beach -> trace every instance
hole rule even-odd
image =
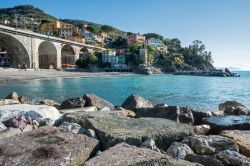
[[[26,81],[40,79],[46,79],[65,78],[81,78],[87,77],[85,78],[94,77],[100,77],[115,76],[128,75],[132,75],[135,73],[130,73],[112,72],[71,72],[52,70],[47,70],[45,69],[37,71],[30,69],[32,70],[14,69],[0,69],[0,83],[13,83],[21,81]]]

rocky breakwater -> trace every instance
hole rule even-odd
[[[0,107],[0,165],[82,165],[89,166],[102,165],[106,166],[117,165],[123,166],[128,165],[134,166],[141,165],[165,165],[169,166],[204,165],[250,165],[250,160],[246,157],[248,152],[244,147],[249,145],[241,143],[228,133],[219,135],[211,135],[211,126],[204,124],[203,119],[215,116],[225,116],[220,113],[204,112],[182,107],[160,104],[154,105],[149,101],[140,96],[133,95],[128,97],[124,102],[121,107],[115,106],[111,103],[93,94],[86,94],[82,96],[65,100],[60,104],[48,99],[35,102],[29,98],[29,103],[22,104],[19,100],[17,93],[11,93],[7,98],[1,100],[13,100],[13,102],[4,102]]]

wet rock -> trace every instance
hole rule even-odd
[[[194,118],[191,110],[189,109],[181,109],[181,111],[178,115],[178,122],[184,123],[192,125],[194,124]]]
[[[24,96],[20,96],[18,99],[21,104],[32,104],[32,99],[29,98]]]
[[[247,108],[239,106],[239,107],[236,108],[232,107],[227,108],[224,110],[224,114],[227,115],[248,115],[250,113],[250,109],[249,111]]]
[[[48,99],[42,99],[44,100],[40,100],[39,103],[41,105],[56,106],[54,107],[59,108],[60,104],[52,100]]]
[[[163,150],[167,150],[171,143],[174,142],[181,141],[185,137],[193,134],[193,128],[190,126],[185,124],[177,123],[173,121],[165,119],[155,118],[141,118],[137,119],[131,118],[132,119],[125,118],[121,118],[117,116],[107,116],[99,117],[98,116],[94,118],[90,118],[83,120],[82,117],[79,124],[85,128],[90,128],[96,131],[99,139],[102,143],[104,150],[118,143],[125,142],[129,144],[139,146],[142,144],[142,140],[144,140],[149,137],[155,140],[156,146]]]
[[[231,116],[223,116],[213,117],[205,118],[204,121],[207,124],[211,126],[211,132],[215,134],[219,134],[220,131],[227,130],[249,130],[250,128],[250,116],[245,116],[243,115],[239,116],[233,115],[229,115]]]
[[[203,136],[199,135],[201,136],[193,136],[189,138],[191,147],[197,155],[212,155],[221,151],[225,150],[238,151],[238,147],[236,143],[233,140],[226,137],[218,136],[217,135]]]
[[[18,100],[18,96],[17,92],[14,92],[10,93],[7,97],[6,95],[5,99],[9,99]]]
[[[208,111],[203,111],[195,110],[191,109],[192,113],[193,113],[194,121],[194,125],[200,125],[204,123],[203,118],[211,117],[212,116],[212,112]]]
[[[242,107],[246,107],[240,103],[236,101],[226,101],[226,102],[219,104],[219,109],[220,111],[224,111],[228,108],[235,107],[233,108]]]
[[[28,120],[23,116],[16,116],[18,117],[14,117],[4,122],[3,122],[7,127],[20,128],[22,130],[27,126],[28,122]]]
[[[250,164],[250,159],[246,157],[235,151],[225,150],[226,151],[222,151],[217,154],[217,157],[221,160],[226,164],[228,165],[239,166],[249,166]]]
[[[185,156],[185,160],[192,162],[198,163],[203,165],[206,166],[224,166],[221,161],[218,160],[214,158],[208,156],[204,156],[203,154],[203,156],[194,154],[188,154]]]
[[[86,133],[87,130],[83,128],[78,124],[76,123],[71,123],[66,122],[62,123],[59,127],[67,130],[68,131],[69,131],[75,134],[82,134]]]
[[[89,129],[86,131],[86,135],[87,135],[92,138],[98,139],[98,137],[95,131],[91,129]]]
[[[85,106],[85,107],[96,106],[98,110],[99,109],[100,110],[104,108],[104,107],[108,107],[110,110],[114,110],[115,108],[115,106],[111,103],[93,94],[85,94],[83,97],[84,100],[86,101]]]
[[[5,138],[14,136],[23,132],[18,128],[12,128],[10,127],[4,130],[0,131],[0,139],[4,139]],[[1,157],[0,160],[1,162]]]
[[[176,165],[181,166],[193,166],[197,165],[195,163],[191,163],[183,160],[176,160],[169,156],[161,153],[150,150],[146,148],[137,148],[139,147],[129,145],[125,143],[121,143],[103,152],[99,155],[87,161],[84,166],[95,166],[99,165],[106,166],[127,166],[152,165],[157,165],[172,166]]]
[[[194,154],[191,148],[187,145],[183,143],[177,142],[173,142],[175,143],[172,143],[170,147],[167,150],[167,154],[173,157],[178,160],[181,159],[183,159],[184,160],[186,155],[189,154]]]
[[[7,105],[15,104],[19,104],[21,103],[17,100],[9,99],[0,99],[0,106]]]
[[[198,126],[194,126],[194,130],[195,134],[200,135],[207,135],[209,132],[211,128],[209,125],[200,125]]]
[[[0,132],[3,130],[7,129],[7,128],[4,124],[0,122]]]
[[[68,109],[79,108],[83,108],[85,104],[85,100],[81,97],[79,98],[71,98],[64,101],[62,103],[60,107],[62,109]]]
[[[49,127],[42,127],[32,131],[20,134],[18,137],[11,137],[4,139],[0,139],[0,153],[1,151],[0,159],[1,163],[0,164],[9,165],[15,166],[20,165],[30,166],[37,165],[81,165],[86,161],[97,146],[98,145],[98,141],[84,135],[79,134],[75,135],[65,130],[59,128]]]
[[[232,139],[236,142],[239,147],[239,152],[243,155],[249,157],[250,157],[250,130],[242,130],[244,131],[236,130],[226,130],[228,131],[223,131],[219,134],[221,135]]]
[[[153,108],[153,104],[149,101],[140,96],[136,95],[132,95],[130,96],[126,99],[122,105],[123,108],[134,111],[140,108]]]

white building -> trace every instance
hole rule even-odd
[[[59,32],[60,37],[62,38],[66,37],[70,37],[73,36],[73,30],[71,29],[61,29]]]
[[[155,38],[151,38],[147,40],[147,44],[153,47],[157,47],[163,45],[163,42],[160,40]]]

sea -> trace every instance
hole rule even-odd
[[[15,91],[20,95],[29,97],[36,100],[45,99],[51,99],[60,102],[64,101],[65,99],[78,97],[82,96],[86,93],[92,93],[111,102],[116,106],[120,106],[129,95],[139,95],[151,101],[153,104],[164,103],[171,105],[185,106],[206,111],[218,111],[218,105],[224,101],[233,100],[237,101],[247,106],[250,106],[250,72],[243,71],[238,72],[242,77],[213,77],[173,75],[169,74],[151,75],[110,76],[111,77],[87,78],[58,78],[47,80],[35,80],[12,83],[4,83],[0,84],[0,98],[6,97],[10,92]]]

